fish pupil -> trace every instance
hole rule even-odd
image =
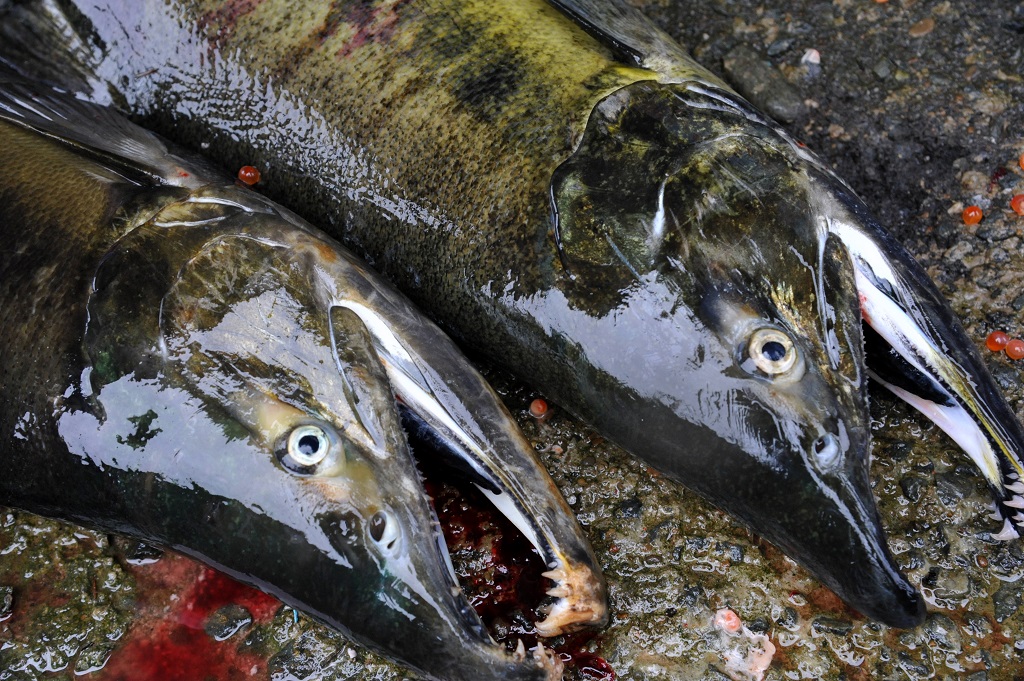
[[[767,341],[761,348],[762,355],[769,360],[773,362],[781,361],[786,356],[786,349],[781,342],[773,341]]]
[[[320,448],[320,439],[313,435],[304,435],[299,439],[298,448],[300,453],[305,456],[312,456],[316,454]]]
[[[383,537],[387,522],[383,512],[376,512],[370,520],[370,534],[374,541],[380,542]]]

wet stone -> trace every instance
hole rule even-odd
[[[812,626],[816,632],[823,633],[828,633],[840,636],[846,636],[852,629],[852,623],[841,619],[823,616],[814,619]]]
[[[643,507],[642,503],[638,498],[634,497],[620,503],[617,510],[618,517],[625,518],[638,518],[641,516]]]
[[[873,65],[871,70],[878,78],[883,80],[889,77],[892,72],[892,63],[887,57],[882,57]]]
[[[905,498],[912,502],[918,502],[921,498],[925,489],[928,484],[928,480],[922,476],[910,474],[900,480],[900,487]]]
[[[931,669],[923,661],[912,658],[908,653],[901,651],[897,655],[899,667],[911,678],[929,678],[932,674]]]
[[[768,619],[764,617],[759,617],[752,620],[747,624],[747,628],[752,632],[756,634],[767,634],[770,627],[770,623]]]
[[[727,76],[739,92],[756,106],[780,122],[793,122],[806,114],[806,108],[800,94],[785,78],[781,72],[769,63],[763,60],[757,52],[746,46],[738,46],[725,55],[722,63]]]
[[[799,616],[795,609],[791,607],[786,607],[776,621],[776,624],[783,628],[791,630],[796,628],[799,623]]]
[[[996,592],[992,595],[993,607],[993,613],[997,622],[1002,622],[1014,615],[1020,607],[1022,602],[1021,586],[1014,582],[1004,582]]]
[[[968,675],[964,677],[964,681],[988,681],[988,676],[987,672],[983,671],[979,671]]]
[[[954,473],[946,473],[936,475],[936,495],[943,504],[948,507],[954,507],[962,500],[973,492],[974,486],[974,481],[963,477]]]
[[[967,612],[962,616],[963,624],[963,630],[971,636],[977,639],[981,639],[991,635],[993,631],[992,626],[988,620],[984,616],[971,612]]]
[[[204,623],[204,631],[217,641],[223,641],[229,638],[245,627],[251,624],[253,620],[251,613],[245,608],[236,604],[231,604],[222,607],[210,615]]]
[[[961,651],[961,636],[957,626],[949,617],[938,613],[934,613],[928,616],[923,626],[923,631],[938,648],[944,651],[957,652]]]
[[[5,619],[11,615],[13,611],[13,587],[5,586],[0,586],[0,620]]]
[[[81,676],[101,670],[105,666],[113,651],[114,644],[99,644],[88,647],[80,652],[77,659],[74,672],[76,676]]]

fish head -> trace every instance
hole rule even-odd
[[[899,570],[887,546],[868,478],[870,432],[860,305],[851,259],[844,242],[831,233],[815,192],[814,177],[791,146],[778,140],[773,130],[739,113],[724,113],[716,100],[683,90],[640,83],[610,96],[597,107],[576,154],[558,169],[552,187],[560,253],[566,272],[565,293],[592,316],[607,320],[606,331],[618,347],[635,347],[632,360],[595,359],[594,364],[619,367],[615,390],[629,395],[604,413],[625,442],[645,437],[647,458],[740,519],[781,548],[862,613],[895,626],[912,626],[923,619],[923,601]]]
[[[436,679],[549,679],[560,665],[539,648],[533,656],[511,654],[494,642],[460,588],[400,420],[395,394],[367,327],[353,310],[337,304],[337,281],[325,274],[342,256],[339,247],[270,212],[261,214],[258,199],[238,212],[244,196],[224,198],[230,187],[212,197],[199,192],[166,207],[148,224],[137,228],[101,267],[90,307],[89,345],[103,379],[93,382],[110,422],[118,410],[115,395],[123,383],[157,385],[147,395],[161,403],[148,427],[153,439],[133,453],[135,470],[156,474],[167,491],[139,501],[140,512],[156,519],[148,534],[196,555],[308,612],[371,648]],[[130,342],[111,327],[146,329],[153,312],[132,308],[150,290],[160,291],[155,328],[143,332],[157,343]],[[111,373],[107,348],[148,347],[147,353],[120,357],[120,370]],[[188,517],[197,497],[206,504]],[[147,510],[171,498],[171,508]],[[168,238],[167,229],[179,229],[177,238]]]

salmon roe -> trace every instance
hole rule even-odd
[[[1024,194],[1017,194],[1011,198],[1010,202],[1010,206],[1013,211],[1019,215],[1024,215]]]
[[[261,174],[259,170],[253,166],[247,165],[240,168],[238,172],[238,179],[245,184],[250,186],[254,185],[260,181]]]
[[[1024,340],[1018,339],[1013,339],[1008,342],[1005,348],[1005,353],[1010,359],[1017,360],[1024,359]]]
[[[1019,158],[1018,161],[1019,166],[1023,169],[1024,169],[1024,153],[1022,153]]]
[[[965,225],[976,225],[982,220],[983,212],[981,208],[975,205],[973,205],[965,208],[962,213],[962,219]]]
[[[529,412],[532,417],[539,419],[546,417],[549,412],[549,407],[545,400],[538,398],[532,401],[529,407]]]
[[[1010,339],[1006,333],[1002,331],[995,331],[990,333],[986,340],[986,347],[993,352],[998,352],[1003,350],[1007,345]]]

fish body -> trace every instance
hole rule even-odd
[[[603,623],[606,609],[603,578],[576,521],[497,397],[444,335],[408,302],[338,244],[273,202],[225,180],[205,162],[171,152],[159,139],[106,109],[13,79],[0,81],[0,223],[5,245],[0,254],[0,330],[5,359],[0,380],[0,427],[9,434],[0,445],[0,502],[178,549],[274,594],[429,678],[443,679],[545,679],[557,676],[559,665],[538,647],[533,656],[512,656],[494,642],[459,588],[403,429],[397,400],[422,431],[435,439],[536,546],[548,567],[555,597],[537,630],[548,635]]]
[[[94,97],[111,99],[165,133],[236,163],[254,160],[265,168],[266,189],[352,246],[466,344],[502,363],[625,447],[705,496],[784,549],[858,610],[891,625],[920,623],[925,607],[888,552],[867,477],[869,443],[866,383],[869,369],[952,433],[984,470],[1008,523],[996,537],[1013,535],[1024,435],[953,316],[913,259],[880,228],[857,197],[822,164],[626,5],[614,2],[345,2],[292,4],[281,1],[128,3],[74,3],[75,13],[25,10],[31,30],[6,59],[45,76],[48,67],[25,57],[53,37],[75,61],[79,86]],[[864,338],[887,360],[871,368],[864,357]]]

